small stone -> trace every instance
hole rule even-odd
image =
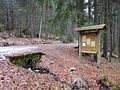
[[[27,69],[31,72],[32,72],[32,69],[30,68]]]
[[[27,86],[27,84],[28,83],[24,82],[23,81],[22,86],[26,87],[24,86]]]
[[[64,67],[64,64],[60,64],[57,66]]]
[[[54,64],[54,62],[49,62],[49,64]]]
[[[73,67],[68,70],[69,72],[76,71],[76,68]]]
[[[35,72],[39,72],[39,70],[35,70]]]

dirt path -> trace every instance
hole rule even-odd
[[[39,51],[43,52],[47,55],[45,56],[43,56],[41,60],[37,64],[36,66],[38,67],[41,66],[49,68],[51,72],[55,73],[58,77],[58,80],[59,78],[61,82],[73,83],[71,82],[76,78],[83,78],[89,82],[90,86],[95,87],[97,88],[98,86],[96,82],[101,79],[104,74],[105,74],[109,75],[109,79],[114,80],[119,80],[120,78],[120,63],[119,63],[114,60],[113,59],[111,63],[107,62],[104,58],[102,58],[101,63],[101,69],[96,68],[96,63],[93,59],[93,56],[83,56],[82,59],[82,63],[79,62],[78,57],[78,50],[73,47],[77,46],[77,43],[73,43],[75,44],[47,44],[45,45],[41,44],[39,48]],[[76,70],[77,71],[70,72],[69,69],[71,68],[75,68]]]
[[[74,47],[78,44],[53,44],[49,45],[40,45],[40,51],[43,52],[48,56],[49,56],[53,57],[57,59],[57,62],[63,62],[67,64],[67,63],[71,64],[70,63],[74,64],[72,63],[78,62],[78,57],[77,48],[75,51]]]

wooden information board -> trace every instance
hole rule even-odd
[[[84,53],[94,53],[92,54],[97,53],[98,49],[98,33],[97,32],[95,33],[91,33],[81,34],[81,40],[82,38],[81,47],[81,52]]]
[[[75,29],[75,31],[79,32],[79,42],[78,40],[79,44],[78,42],[79,48],[79,59],[81,63],[82,59],[82,53],[95,54],[97,54],[97,67],[100,67],[101,60],[100,62],[101,58],[100,46],[100,42],[101,32],[99,31],[103,30],[107,30],[109,28],[105,25],[107,24],[102,24],[100,25],[86,26],[78,28]]]

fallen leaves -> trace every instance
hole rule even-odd
[[[10,63],[9,60],[5,60],[4,62],[0,62],[0,87],[3,89],[9,90],[7,89],[11,88],[15,88],[19,89],[20,87],[20,89],[25,88],[23,89],[32,88],[42,88],[40,89],[45,88],[45,89],[48,88],[52,88],[59,87],[59,82],[56,82],[52,79],[51,79],[50,75],[43,75],[39,73],[37,73],[31,72],[26,69],[18,67]],[[65,85],[61,84],[61,87]],[[66,87],[70,88],[67,86],[66,86]],[[9,61],[9,65],[8,63]]]
[[[48,44],[46,45],[40,45],[40,50],[37,51],[43,52],[47,55],[42,56],[42,58],[36,63],[36,67],[43,66],[41,67],[47,68],[49,69],[51,73],[55,74],[59,82],[56,82],[53,77],[49,74],[42,74],[34,72],[30,72],[29,70],[22,68],[18,67],[15,65],[10,63],[8,59],[3,61],[0,61],[0,89],[3,88],[7,90],[7,89],[14,88],[21,89],[25,89],[29,88],[32,89],[36,88],[41,89],[43,88],[51,90],[55,89],[56,90],[60,89],[60,90],[64,89],[68,90],[71,88],[67,85],[70,85],[74,79],[75,78],[83,78],[88,81],[88,82],[92,88],[97,88],[98,90],[99,86],[96,83],[97,80],[101,79],[102,75],[106,73],[107,74],[109,75],[111,80],[116,80],[120,78],[119,71],[119,66],[114,65],[114,63],[105,63],[105,59],[102,58],[102,64],[105,64],[107,68],[101,69],[96,68],[96,62],[93,62],[91,56],[86,56],[82,57],[82,63],[79,62],[78,58],[78,54],[77,49],[72,48],[77,45],[75,44],[52,44]],[[69,69],[73,68],[76,69],[70,72]],[[113,71],[114,68],[117,71]],[[88,90],[92,90],[91,88]],[[118,65],[120,64],[118,63],[117,63]],[[111,68],[112,66],[112,70]]]

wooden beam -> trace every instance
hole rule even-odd
[[[97,60],[97,67],[100,68],[101,59],[101,55],[100,46],[100,42],[101,32],[99,30],[98,35],[98,47]]]
[[[97,52],[93,51],[82,51],[82,53],[94,54],[98,53]]]
[[[80,31],[79,34],[79,43],[78,41],[79,47],[79,57],[80,63],[82,60],[82,56],[81,51],[81,47],[82,43],[81,45],[82,41],[82,37]]]

